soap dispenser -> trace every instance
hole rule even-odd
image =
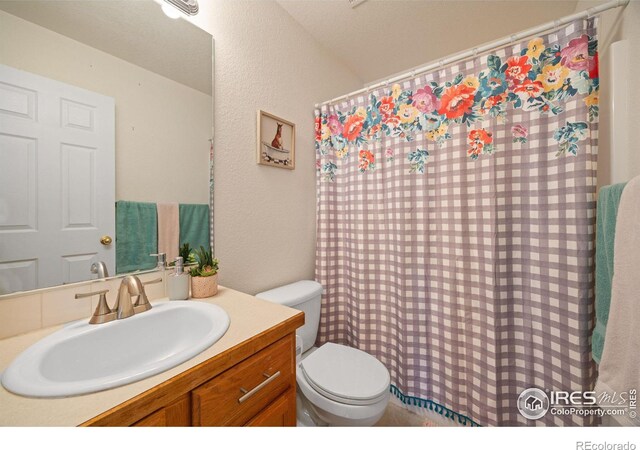
[[[168,296],[170,300],[186,300],[189,296],[189,274],[184,272],[183,257],[179,256],[175,258],[175,272],[168,275],[167,280]]]
[[[166,253],[160,252],[162,253],[150,254],[150,256],[154,256],[157,257],[157,270],[163,273],[167,266],[166,259]]]

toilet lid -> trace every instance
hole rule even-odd
[[[390,381],[390,376],[386,367],[374,357],[361,350],[333,343],[326,343],[302,361],[300,367],[306,380],[315,390],[329,398],[339,402],[350,404],[373,404],[388,392]]]

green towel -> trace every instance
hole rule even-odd
[[[614,185],[602,187],[599,192],[597,207],[596,230],[596,278],[595,282],[596,296],[595,302],[596,316],[596,324],[592,336],[592,356],[595,362],[599,364],[604,346],[605,336],[609,313],[614,265],[614,247],[617,212],[621,196],[626,183],[621,183]]]
[[[210,227],[209,206],[205,204],[179,204],[180,247],[185,243],[188,243],[192,249],[198,249],[201,245],[206,249],[210,249]]]
[[[142,270],[153,269],[157,264],[157,259],[148,255],[157,252],[157,209],[155,203],[145,203],[125,201],[116,201],[116,273],[118,274]]]

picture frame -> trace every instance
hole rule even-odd
[[[291,122],[261,110],[257,111],[257,164],[287,169],[291,170],[295,169],[295,124]]]

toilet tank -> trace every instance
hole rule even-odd
[[[322,285],[314,281],[308,280],[303,280],[256,294],[256,297],[303,311],[305,314],[305,325],[297,329],[296,333],[302,340],[303,345],[302,352],[306,351],[314,345],[317,335],[320,317],[321,296],[322,292]]]

